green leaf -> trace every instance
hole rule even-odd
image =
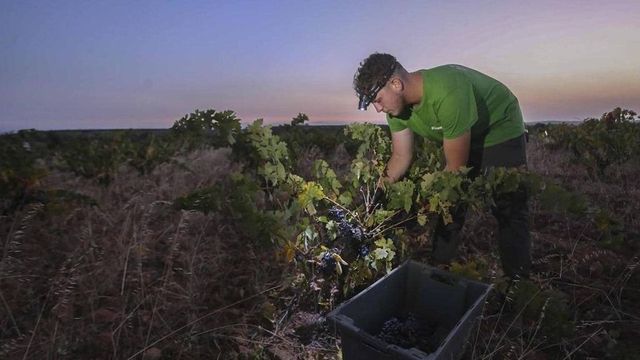
[[[389,253],[387,249],[385,248],[379,248],[374,250],[374,256],[376,260],[379,260],[386,259]]]
[[[298,200],[303,208],[311,215],[313,215],[316,213],[316,209],[314,203],[319,200],[323,199],[325,196],[322,187],[318,184],[314,182],[307,182],[302,186],[302,190],[298,195]]]
[[[339,196],[338,201],[346,207],[350,206],[352,203],[353,199],[350,193],[348,192],[344,192]]]
[[[378,209],[374,212],[373,217],[375,225],[376,224],[380,224],[389,219],[392,215],[396,213],[395,211],[391,210]]]
[[[320,159],[314,162],[313,166],[313,170],[315,178],[323,187],[325,191],[333,194],[337,196],[342,186],[338,180],[336,175],[334,171],[330,168],[328,163],[324,160]]]
[[[392,209],[404,209],[408,213],[409,213],[413,205],[415,185],[413,181],[407,180],[394,183],[389,187],[389,194],[388,196],[389,200],[388,207]]]

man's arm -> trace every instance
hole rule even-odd
[[[413,132],[409,129],[405,129],[400,131],[391,133],[392,141],[392,154],[387,164],[386,176],[383,180],[393,183],[400,179],[405,173],[411,164],[413,153],[413,141],[414,143]]]
[[[443,149],[446,162],[445,171],[453,171],[457,170],[461,167],[466,166],[469,158],[470,146],[471,138],[470,131],[467,131],[453,139],[443,139]]]

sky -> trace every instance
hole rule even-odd
[[[26,129],[168,128],[178,119],[196,109],[234,110],[245,124],[262,117],[266,123],[288,122],[300,112],[308,114],[311,124],[341,124],[355,121],[384,123],[384,114],[370,110],[360,113],[352,84],[359,62],[375,51],[393,54],[409,72],[455,62],[473,68],[504,82],[518,97],[526,121],[577,120],[598,116],[618,106],[640,112],[640,0],[575,1],[485,1],[481,0],[417,1],[312,1],[189,1],[0,0],[0,132]]]

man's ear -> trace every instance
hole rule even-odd
[[[397,92],[402,92],[400,91],[404,90],[404,82],[398,77],[393,77],[390,82],[390,84],[393,90]]]

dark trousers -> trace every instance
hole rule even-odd
[[[498,242],[500,256],[504,273],[509,277],[521,276],[528,277],[531,265],[531,260],[530,256],[531,244],[529,229],[528,195],[525,188],[521,188],[517,191],[500,196],[494,199],[495,203],[491,210],[498,223]],[[473,169],[470,176],[476,176],[482,172],[487,172],[496,167],[526,167],[525,135],[490,147],[473,150],[470,155],[469,164]],[[461,232],[464,222],[467,209],[461,206],[452,211],[453,222],[446,225],[441,217],[438,221],[433,238],[433,251],[432,255],[434,263],[449,263],[456,255],[458,246],[461,240]]]

